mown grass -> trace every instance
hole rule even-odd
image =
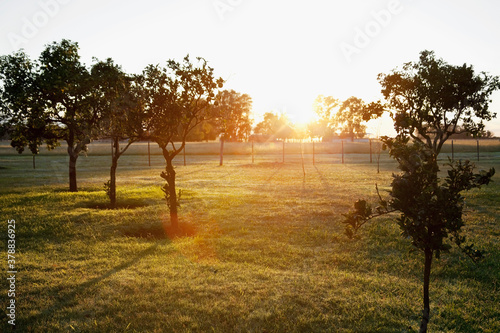
[[[378,175],[376,165],[367,163],[365,155],[355,164],[325,163],[305,163],[305,177],[300,163],[249,162],[247,157],[229,156],[221,168],[217,159],[193,156],[186,167],[178,160],[178,187],[182,190],[181,225],[190,233],[183,237],[165,237],[163,223],[168,220],[168,211],[160,189],[161,158],[157,155],[149,168],[143,156],[126,155],[119,161],[118,182],[118,209],[108,210],[103,185],[108,178],[109,157],[103,156],[82,156],[78,162],[79,193],[68,193],[65,156],[41,156],[37,158],[37,169],[33,171],[30,156],[0,156],[0,183],[2,251],[6,252],[6,219],[17,219],[17,329],[24,332],[390,332],[417,332],[421,307],[422,259],[420,253],[410,253],[409,241],[401,238],[397,226],[390,218],[375,221],[363,229],[359,238],[351,241],[344,236],[341,215],[360,197],[376,199],[375,182],[383,190],[388,189],[396,164],[385,160]],[[500,332],[499,282],[500,272],[500,228],[498,224],[500,177],[496,175],[494,184],[467,194],[469,239],[487,251],[486,260],[476,265],[455,249],[434,263],[431,283],[431,332]],[[483,168],[494,166],[500,172],[499,159],[492,158],[478,165]],[[2,282],[0,307],[7,307],[7,284]],[[3,316],[2,329],[10,329]],[[0,275],[5,282],[6,269]]]

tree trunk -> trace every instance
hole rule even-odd
[[[165,171],[161,173],[161,177],[166,180],[167,184],[163,188],[167,202],[168,208],[170,212],[170,224],[171,228],[175,230],[179,227],[179,218],[177,214],[177,194],[175,191],[175,170],[172,161],[174,157],[170,155],[166,149],[163,150],[163,156],[167,164]]]
[[[419,333],[427,333],[427,326],[430,319],[430,302],[429,291],[430,277],[433,254],[433,250],[427,247],[424,251],[425,255],[424,274],[423,296],[424,306],[422,319]]]
[[[78,156],[78,154],[70,153],[69,155],[70,159],[69,164],[69,174],[70,192],[76,192],[78,191],[77,187],[76,168],[76,164]]]
[[[167,163],[168,191],[169,189],[169,204],[170,214],[171,226],[174,230],[178,228],[178,212],[177,197],[175,185],[175,171],[172,164],[172,160]]]
[[[116,155],[114,155],[112,159],[112,164],[110,170],[110,183],[109,192],[110,204],[111,208],[115,208],[116,206],[116,174],[118,159]]]

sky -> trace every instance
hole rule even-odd
[[[476,71],[500,76],[500,20],[496,17],[500,11],[500,2],[491,0],[353,0],[349,1],[323,0],[298,1],[292,0],[145,0],[137,1],[96,0],[0,0],[0,55],[10,54],[22,48],[35,60],[46,45],[64,38],[79,43],[81,60],[90,67],[93,57],[103,60],[110,57],[128,73],[140,73],[149,64],[165,65],[168,59],[180,60],[186,55],[205,58],[218,76],[226,80],[225,88],[248,94],[253,98],[253,117],[258,122],[265,112],[286,113],[291,121],[298,123],[310,120],[314,115],[312,107],[315,98],[321,94],[344,100],[351,96],[356,96],[368,102],[382,99],[377,78],[378,73],[387,73],[409,61],[417,61],[421,50],[433,50],[438,57],[453,65],[472,64]],[[498,113],[498,119],[487,123],[486,128],[500,137],[500,91],[492,95],[491,109]],[[390,134],[392,123],[388,118],[371,122],[368,131],[372,134]]]

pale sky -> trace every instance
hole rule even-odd
[[[204,57],[215,70],[216,74],[227,80],[225,88],[248,94],[253,98],[253,111],[257,120],[265,111],[286,112],[291,120],[297,122],[308,120],[312,114],[312,103],[318,94],[329,95],[342,100],[354,95],[368,102],[382,98],[377,73],[386,73],[408,61],[416,61],[421,50],[434,50],[437,56],[454,65],[473,64],[476,70],[500,76],[500,21],[497,16],[500,11],[500,2],[491,0],[353,0],[349,1],[319,0],[302,1],[288,0],[143,0],[139,1],[109,0],[0,0],[0,55],[9,54],[23,47],[32,58],[37,58],[45,45],[65,38],[79,43],[82,62],[92,65],[92,57],[103,59],[111,57],[129,73],[139,73],[149,64],[165,64],[166,60],[173,58],[179,60],[187,54]],[[487,128],[500,137],[500,118],[487,124]],[[495,92],[491,108],[500,115],[500,92]],[[368,130],[374,134],[377,126],[387,129],[392,124],[376,122]]]

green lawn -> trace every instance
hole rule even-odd
[[[182,192],[180,216],[186,237],[166,237],[162,225],[169,213],[160,188],[161,157],[154,154],[151,168],[145,156],[126,154],[118,163],[118,210],[105,209],[107,201],[103,185],[109,177],[109,156],[81,156],[77,165],[80,192],[67,193],[67,158],[63,155],[45,155],[37,157],[37,169],[33,171],[30,156],[0,155],[1,245],[3,259],[0,296],[2,330],[11,329],[4,314],[7,306],[7,219],[16,219],[16,321],[21,332],[416,332],[420,321],[423,264],[420,253],[410,252],[409,241],[401,238],[396,224],[390,219],[376,220],[361,230],[360,238],[351,241],[343,234],[342,215],[358,197],[376,198],[375,183],[387,190],[396,164],[384,158],[379,175],[375,164],[368,164],[366,156],[350,156],[351,163],[343,165],[326,157],[317,164],[305,163],[305,178],[300,163],[276,163],[280,159],[258,160],[253,165],[249,156],[226,156],[221,168],[217,156],[188,156],[188,166],[182,166],[182,156],[177,162],[177,183]],[[500,332],[500,224],[500,177],[497,173],[491,186],[467,194],[468,234],[474,243],[487,251],[486,260],[476,265],[455,249],[434,262],[431,286],[431,332]],[[494,166],[500,173],[500,159],[493,154],[478,165],[483,168]]]

